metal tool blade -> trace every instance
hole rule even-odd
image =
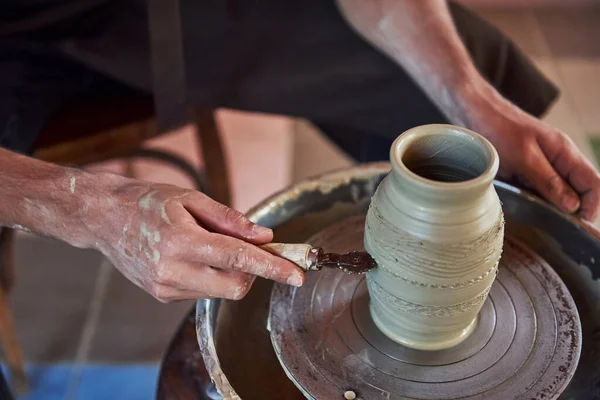
[[[344,254],[326,253],[321,252],[318,256],[316,265],[319,269],[324,267],[329,268],[337,268],[348,274],[363,274],[378,266],[376,262],[367,252],[355,252],[357,251]]]

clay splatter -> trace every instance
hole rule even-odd
[[[69,190],[71,194],[74,194],[75,192],[76,184],[76,180],[75,176],[71,176],[69,180]]]
[[[159,231],[153,231],[149,230],[147,224],[143,221],[140,226],[140,236],[139,245],[141,249],[141,243],[145,240],[148,245],[148,249],[144,252],[147,257],[155,264],[159,263],[161,255],[159,251],[154,246],[159,243],[161,239]]]
[[[138,206],[143,210],[154,210],[160,213],[161,217],[163,221],[169,224],[171,223],[166,213],[165,204],[155,199],[154,200],[154,195],[158,192],[155,190],[143,195],[138,202]]]
[[[357,397],[355,392],[351,390],[349,390],[344,393],[344,399],[349,400],[355,400]]]

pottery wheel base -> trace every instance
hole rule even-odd
[[[385,336],[377,328],[369,315],[369,301],[365,276],[348,275],[332,270],[308,274],[305,285],[300,289],[276,284],[272,294],[269,318],[271,337],[277,355],[288,376],[308,399],[343,399],[346,391],[354,391],[359,399],[367,400],[378,399],[555,399],[565,389],[576,369],[581,347],[581,326],[575,305],[565,285],[547,263],[515,240],[507,236],[497,278],[479,315],[476,328],[466,340],[453,348],[437,351],[422,351],[403,347]],[[312,245],[324,247],[325,251],[343,252],[362,249],[364,217],[356,217],[327,228],[309,241]]]

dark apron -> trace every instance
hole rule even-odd
[[[417,125],[448,121],[401,67],[360,38],[342,18],[333,0],[227,0],[120,0],[112,3],[114,10],[92,35],[62,39],[59,46],[61,54],[77,64],[141,91],[154,92],[161,128],[166,129],[183,124],[187,119],[186,109],[190,105],[212,108],[220,107],[301,117],[311,121],[348,153],[360,161],[387,160],[390,143],[399,133]],[[557,96],[557,90],[503,34],[463,7],[451,3],[451,12],[459,32],[481,74],[508,99],[532,115],[541,116]]]

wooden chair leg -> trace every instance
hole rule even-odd
[[[196,110],[196,125],[198,138],[200,142],[200,149],[203,159],[205,167],[205,175],[207,183],[207,194],[217,201],[228,206],[231,205],[231,197],[227,164],[226,153],[223,147],[221,139],[215,119],[213,110]]]
[[[25,372],[24,359],[19,343],[14,322],[12,316],[4,291],[0,286],[0,341],[2,345],[3,356],[8,366],[10,373],[10,378],[14,390],[17,394],[21,394],[28,390],[28,384]]]
[[[11,311],[7,300],[7,296],[15,281],[14,274],[14,245],[15,231],[10,228],[2,228],[0,235],[0,343],[2,346],[3,358],[8,365],[9,370],[14,389],[18,393],[22,393],[27,390],[28,385],[25,370],[23,357]]]
[[[14,229],[5,227],[0,229],[0,284],[6,293],[9,293],[13,286],[15,281],[14,274],[14,241],[15,233]]]

